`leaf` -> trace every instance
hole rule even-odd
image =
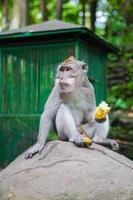
[[[126,103],[123,99],[120,98],[116,101],[115,106],[116,106],[122,109],[127,109],[128,107]]]

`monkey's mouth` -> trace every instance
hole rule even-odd
[[[65,93],[69,93],[73,92],[75,84],[74,85],[75,81],[74,83],[74,78],[67,78],[67,80],[61,79],[59,81],[60,92],[63,93],[61,92]]]
[[[60,88],[63,89],[70,87],[69,86],[69,84],[65,82],[60,82]]]
[[[60,88],[60,92],[63,93],[68,93],[72,92],[72,88],[71,85],[65,82],[63,83],[61,83],[59,84]]]

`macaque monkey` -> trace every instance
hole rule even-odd
[[[80,132],[80,125],[82,128],[89,138],[92,138],[92,142],[103,145],[109,145],[114,150],[118,150],[119,146],[115,140],[107,139],[108,132],[109,128],[109,121],[107,116],[105,121],[99,122],[95,120],[94,111],[95,113],[96,107],[95,96],[93,87],[87,77],[87,73],[88,69],[87,65],[82,61],[77,60],[71,56],[66,60],[59,65],[57,69],[57,73],[54,87],[45,105],[44,110],[41,116],[40,121],[39,132],[37,141],[35,145],[34,145],[26,152],[25,157],[27,159],[32,157],[37,152],[41,153],[45,145],[48,134],[51,128],[55,127],[57,133],[60,140],[73,142],[76,146],[82,146],[82,139],[83,135]]]

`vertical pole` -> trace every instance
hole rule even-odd
[[[0,145],[1,149],[0,154],[0,168],[2,168],[2,154],[3,152],[2,153],[3,148],[2,139],[2,133],[3,135],[2,130],[2,55],[1,51],[2,51],[0,48]]]
[[[3,50],[0,49],[0,116],[2,113],[2,52],[1,51]]]
[[[107,75],[107,68],[106,64],[107,58],[107,53],[104,57],[104,78],[105,76],[104,81],[104,98],[106,101],[107,97],[107,77],[106,79]]]

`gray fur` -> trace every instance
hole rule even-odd
[[[92,85],[89,81],[86,74],[88,69],[86,65],[83,61],[79,61],[74,59],[69,65],[68,60],[66,65],[65,61],[60,64],[57,70],[55,85],[45,105],[44,110],[41,116],[40,121],[39,132],[38,136],[37,143],[30,148],[25,155],[25,159],[30,158],[37,152],[41,153],[41,152],[45,145],[48,134],[50,130],[53,126],[53,122],[55,122],[56,126],[57,133],[59,137],[59,139],[63,140],[67,140],[74,143],[78,146],[82,146],[82,136],[79,131],[77,127],[82,126],[89,137],[92,138],[93,142],[103,145],[110,145],[114,150],[118,150],[118,144],[113,140],[107,139],[108,132],[109,128],[109,121],[107,116],[106,122],[100,123],[95,120],[94,114],[96,107],[94,90]]]

